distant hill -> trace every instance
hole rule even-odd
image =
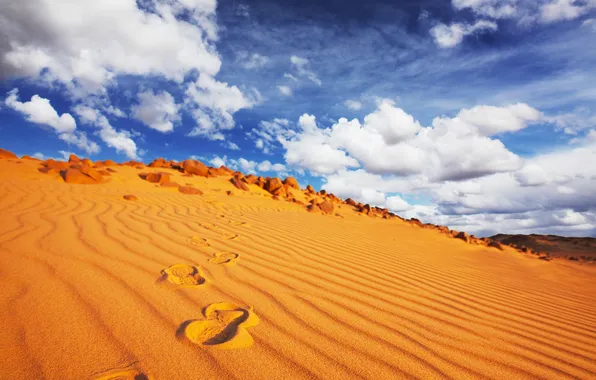
[[[596,261],[596,238],[586,237],[565,237],[554,235],[541,235],[537,234],[523,235],[518,235],[498,234],[490,237],[491,238],[505,244],[521,248],[526,247],[539,252],[546,253],[552,257],[565,257],[573,260],[575,259],[587,261]]]

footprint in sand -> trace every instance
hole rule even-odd
[[[199,226],[203,227],[205,229],[212,231],[218,231],[219,229],[219,227],[211,223],[199,223]]]
[[[224,232],[220,235],[224,238],[228,240],[236,240],[240,238],[239,234],[227,232]]]
[[[183,287],[193,287],[202,285],[206,283],[206,278],[204,277],[200,267],[186,264],[175,264],[161,271],[162,275],[158,281],[159,282],[166,281],[166,280],[175,285]]]
[[[230,225],[237,226],[250,227],[250,224],[248,222],[236,221],[230,221],[228,222]]]
[[[212,258],[208,260],[210,261],[208,262],[215,264],[232,265],[236,264],[236,262],[239,256],[239,254],[228,252],[219,252],[215,254],[214,254]]]
[[[99,377],[94,377],[93,380],[149,380],[149,377],[143,373],[131,367],[126,368],[116,369],[110,370],[99,375]]]
[[[199,236],[194,236],[189,239],[189,242],[194,245],[199,246],[210,247],[210,244],[207,239]]]
[[[231,303],[213,303],[203,310],[204,320],[192,320],[184,322],[178,330],[178,336],[203,347],[215,347],[223,349],[228,349],[243,348],[251,346],[254,341],[252,337],[246,329],[257,325],[260,321],[252,307],[245,308]]]

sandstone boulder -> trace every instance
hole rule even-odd
[[[123,199],[130,201],[135,201],[139,199],[134,195],[130,194],[129,194],[123,196]]]
[[[353,199],[349,198],[348,197],[345,201],[345,204],[349,205],[354,207],[358,205],[357,204]]]
[[[300,188],[297,180],[293,177],[287,177],[283,182],[283,184],[291,188],[297,189],[299,190]]]
[[[458,234],[454,236],[455,238],[460,239],[468,243],[470,242],[470,236],[466,233],[462,231],[463,232],[456,233]]]
[[[249,189],[246,183],[242,181],[235,177],[234,177],[230,179],[230,182],[237,188],[241,190],[248,191]]]
[[[281,180],[278,178],[267,178],[265,183],[263,189],[275,195],[279,195],[273,193],[277,193],[280,188],[283,188],[283,184]]]
[[[147,166],[154,168],[170,168],[171,166],[169,162],[168,162],[163,158],[158,158],[154,160]]]
[[[257,180],[258,182],[258,178],[257,176],[253,174],[250,174],[242,178],[242,182],[243,181],[248,184],[256,184]]]
[[[209,168],[201,162],[196,160],[188,159],[181,163],[181,165],[183,172],[200,176],[204,177],[208,177],[209,172]]]
[[[149,182],[153,183],[157,183],[162,184],[160,183],[170,182],[171,178],[170,174],[164,173],[142,173],[138,175],[143,179]]]
[[[307,185],[306,190],[307,193],[310,194],[316,194],[316,192],[312,186],[311,185]]]
[[[15,154],[7,150],[1,149],[0,147],[0,159],[14,159],[18,158]]]
[[[324,201],[318,205],[319,207],[324,213],[329,214],[333,213],[334,209],[334,206],[332,202],[328,200],[326,200]]]
[[[84,169],[69,168],[61,172],[62,177],[66,183],[75,184],[97,184],[101,182],[101,177],[98,173],[91,169],[92,171],[83,172]]]
[[[76,156],[77,155],[71,154],[69,157],[69,158],[68,162],[72,164],[76,164],[81,163],[81,159]]]

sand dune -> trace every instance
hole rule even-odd
[[[171,181],[200,190],[203,194],[190,195],[139,178],[140,170],[132,166],[115,166],[107,182],[95,185],[67,184],[55,173],[41,174],[37,160],[1,159],[0,164],[0,320],[2,324],[0,379],[94,379],[98,378],[205,379],[399,378],[596,379],[596,273],[593,266],[563,261],[546,262],[505,247],[504,251],[472,244],[396,219],[373,218],[353,211],[351,205],[336,205],[332,215],[306,212],[304,205],[276,199],[252,183],[245,192],[235,187],[228,176],[212,178],[189,177],[168,168],[142,168],[143,173],[171,171]],[[125,195],[135,195],[136,200],[123,199]]]

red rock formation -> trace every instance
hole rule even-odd
[[[62,177],[66,183],[75,184],[97,184],[102,182],[102,176],[94,170],[89,168],[83,168],[79,169],[73,168],[69,168],[61,172]]]
[[[157,183],[162,184],[160,183],[170,182],[171,178],[170,174],[166,173],[142,173],[138,176],[145,180],[152,183]]]
[[[71,164],[76,164],[81,163],[81,159],[76,156],[77,155],[71,154],[68,161]]]
[[[163,158],[158,158],[154,160],[147,166],[154,168],[170,168],[171,166],[170,162],[168,162]]]
[[[237,188],[241,190],[248,191],[249,189],[246,183],[242,181],[236,177],[234,177],[230,179],[230,182]]]
[[[178,183],[172,181],[168,181],[166,182],[160,183],[161,188],[162,187],[171,188],[176,188],[180,186]]]
[[[18,158],[15,154],[7,150],[1,149],[0,147],[0,159],[14,159]]]
[[[293,177],[287,177],[283,182],[283,184],[291,188],[298,189],[299,191],[300,187],[297,180]]]
[[[316,192],[312,186],[311,185],[307,185],[306,190],[307,194],[316,194]]]
[[[209,168],[201,162],[196,160],[188,159],[181,163],[182,171],[189,174],[192,174],[204,177],[208,177],[209,172]]]
[[[258,178],[257,176],[253,174],[249,174],[249,175],[243,177],[242,180],[244,182],[248,184],[256,184],[258,180]]]
[[[357,205],[357,204],[353,199],[349,198],[345,200],[344,203],[351,206],[356,207]]]
[[[463,232],[459,232],[454,236],[455,238],[460,239],[466,242],[466,243],[470,243],[470,237],[467,233]]]
[[[123,196],[123,199],[131,201],[135,201],[139,199],[134,195],[130,194],[128,194]]]
[[[26,160],[38,161],[42,161],[40,159],[32,157],[28,155],[24,155],[20,158]]]
[[[328,200],[326,200],[324,201],[318,205],[321,210],[326,214],[330,214],[333,213],[334,209],[334,206],[332,202]]]
[[[274,195],[283,196],[281,195],[285,196],[286,192],[282,182],[279,178],[267,178],[264,185],[263,189]]]

